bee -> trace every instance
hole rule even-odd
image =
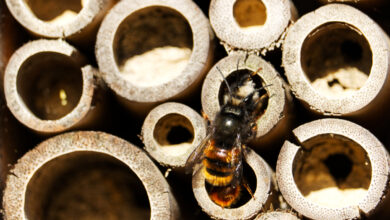
[[[206,181],[211,187],[208,193],[211,200],[218,205],[224,208],[228,208],[235,204],[239,199],[242,186],[244,186],[253,198],[252,192],[243,176],[243,161],[245,157],[247,149],[246,144],[256,135],[256,121],[264,110],[268,102],[268,94],[264,91],[264,86],[260,83],[260,87],[256,88],[253,78],[261,69],[255,72],[239,70],[235,71],[242,74],[236,74],[236,79],[230,87],[228,82],[218,67],[216,67],[225,82],[225,94],[228,93],[228,97],[223,98],[224,103],[212,122],[208,128],[208,133],[206,137],[201,143],[191,154],[187,160],[186,165],[187,171],[192,171],[198,163],[198,170],[194,172],[202,171]],[[207,120],[207,116],[204,116]]]

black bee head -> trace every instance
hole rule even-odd
[[[215,119],[214,124],[215,127],[217,131],[217,135],[221,137],[231,138],[235,138],[240,131],[245,118],[245,113],[243,109],[237,106],[230,105],[226,105],[224,106],[223,106],[220,112]]]

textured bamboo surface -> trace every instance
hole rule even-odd
[[[0,214],[9,219],[267,219],[287,218],[340,219],[356,218],[388,219],[390,215],[388,194],[389,174],[388,150],[390,145],[389,130],[389,62],[390,4],[386,1],[344,1],[341,5],[325,0],[210,0],[181,0],[117,1],[0,0],[0,192],[2,199]],[[247,145],[249,152],[244,161],[244,176],[255,196],[242,189],[238,202],[231,207],[221,208],[209,198],[210,185],[206,184],[202,172],[186,175],[182,168],[188,156],[207,135],[207,129],[225,98],[226,87],[221,73],[231,85],[237,82],[237,74],[252,73],[253,82],[264,86],[264,108],[256,123],[256,138]],[[248,87],[242,86],[242,91],[248,95]],[[58,82],[60,89],[53,87]]]

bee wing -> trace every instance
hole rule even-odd
[[[232,163],[236,163],[235,168],[233,172],[234,173],[234,177],[231,183],[233,185],[240,185],[242,179],[243,169],[243,156],[245,149],[245,147],[243,150],[243,146],[240,140],[240,137],[237,137],[234,148],[232,152],[234,152],[232,155],[232,160],[231,158]]]
[[[204,157],[204,150],[208,145],[208,143],[211,137],[211,133],[209,133],[196,148],[190,155],[187,160],[185,166],[185,171],[187,174],[192,172],[191,171],[196,167],[194,166],[201,162]],[[198,169],[200,168],[199,166]]]

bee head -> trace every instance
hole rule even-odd
[[[240,131],[245,118],[245,110],[239,107],[239,106],[230,105],[226,105],[224,106],[223,106],[220,112],[216,117],[214,122],[214,126],[217,128],[218,134],[219,135],[223,137],[230,138],[235,138],[236,136]]]

